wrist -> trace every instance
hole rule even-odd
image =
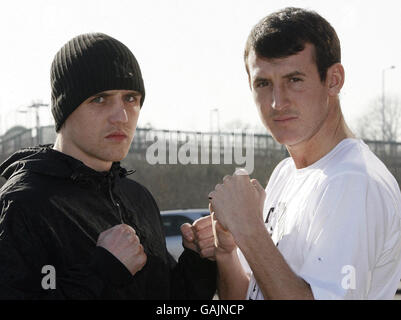
[[[219,248],[216,248],[215,253],[216,261],[219,262],[225,262],[232,259],[236,257],[237,253],[237,248],[234,249],[230,252],[228,252],[224,250],[219,250]]]
[[[251,246],[252,247],[256,246],[255,245],[255,243],[259,243],[260,239],[261,239],[267,235],[270,237],[270,236],[267,231],[266,228],[265,224],[263,220],[261,220],[249,225],[248,223],[247,228],[243,228],[237,232],[233,232],[233,236],[236,243],[241,249]]]

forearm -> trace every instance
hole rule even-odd
[[[238,257],[236,249],[230,254],[226,254],[220,255],[216,254],[216,258],[218,270],[218,280],[217,282],[219,299],[223,300],[238,300],[245,299],[249,283],[249,277],[245,272]]]
[[[238,239],[238,244],[245,256],[252,270],[259,287],[261,290],[265,299],[313,299],[313,294],[309,285],[301,278],[296,275],[291,269],[273,242],[264,225],[260,225],[254,229],[255,232],[250,236]]]

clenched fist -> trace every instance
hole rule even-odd
[[[114,255],[118,260],[124,264],[126,268],[130,271],[132,275],[141,270],[146,263],[147,257],[136,233],[134,229],[128,225],[124,224],[119,224],[101,233],[98,238],[97,245],[106,249]]]
[[[237,249],[237,246],[234,239],[232,234],[226,229],[222,226],[220,222],[216,219],[215,214],[213,208],[211,204],[209,204],[209,211],[210,209],[212,219],[215,249],[215,256],[222,255],[230,254]]]
[[[240,169],[235,172],[233,176],[224,176],[222,184],[218,184],[213,191],[209,194],[210,204],[212,205],[215,217],[224,229],[228,229],[232,234],[236,242],[240,236],[246,236],[253,232],[255,225],[260,224],[264,225],[263,216],[263,208],[266,195],[265,191],[256,179],[250,179],[246,171]]]
[[[186,223],[181,226],[181,230],[183,241],[184,247],[191,249],[199,254],[202,258],[206,258],[210,260],[215,260],[214,236],[213,233],[211,216],[209,215],[198,219],[191,225],[188,223]]]

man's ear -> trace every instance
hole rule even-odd
[[[328,88],[328,92],[330,96],[337,96],[340,92],[344,83],[345,77],[345,72],[343,67],[341,63],[335,63],[335,64],[328,68],[327,72],[326,81]]]

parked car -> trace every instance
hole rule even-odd
[[[167,248],[171,255],[177,260],[183,251],[181,231],[180,230],[181,224],[188,223],[192,224],[196,220],[202,217],[206,216],[210,214],[207,208],[201,209],[174,210],[161,211],[161,216],[164,230],[166,238],[166,242]]]

